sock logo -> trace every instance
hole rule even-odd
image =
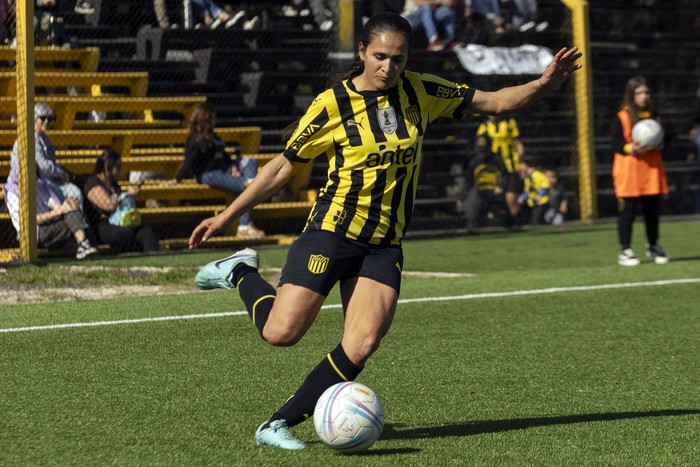
[[[310,272],[317,275],[323,274],[326,270],[329,262],[329,258],[322,255],[322,254],[310,255],[307,267]]]

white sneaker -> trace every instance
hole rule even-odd
[[[93,6],[87,1],[81,1],[76,3],[74,10],[77,13],[83,15],[90,15],[95,13],[95,10]]]
[[[628,248],[621,251],[618,256],[618,264],[622,266],[636,266],[640,264],[640,260],[637,258],[632,249]]]
[[[235,26],[239,21],[245,17],[246,13],[244,10],[240,10],[229,19],[225,24],[225,26],[227,29]]]
[[[647,244],[646,249],[646,256],[652,258],[656,264],[667,264],[670,260],[664,251],[658,244],[651,246]]]
[[[259,16],[254,16],[252,19],[248,20],[243,23],[243,29],[246,30],[251,30],[255,29],[259,26],[260,22],[260,20]]]
[[[90,241],[84,240],[78,247],[76,253],[76,259],[83,259],[94,254],[98,253],[98,249],[90,244]]]

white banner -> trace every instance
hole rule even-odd
[[[500,47],[489,47],[481,45],[469,44],[465,47],[455,50],[463,68],[475,75],[522,75],[527,74],[540,75],[553,58],[552,52],[547,48],[535,45],[524,45],[512,48]]]

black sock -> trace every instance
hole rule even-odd
[[[238,290],[251,319],[261,335],[273,305],[276,294],[275,289],[266,281],[261,277],[256,269],[244,264],[239,264],[232,270],[232,281]]]
[[[314,368],[296,392],[273,416],[268,423],[278,419],[284,419],[290,427],[298,424],[312,416],[317,401],[325,390],[335,384],[345,381],[353,381],[363,369],[352,363],[345,353],[340,343],[335,349]]]

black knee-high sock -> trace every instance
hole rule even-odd
[[[346,355],[340,343],[331,353],[314,368],[296,392],[273,416],[270,420],[284,419],[289,426],[295,426],[312,416],[317,400],[326,389],[337,383],[354,380],[363,369],[355,365]]]
[[[245,305],[250,317],[254,324],[258,329],[261,336],[274,302],[275,296],[275,289],[266,281],[260,276],[257,270],[244,264],[235,267],[232,272],[232,279]]]

